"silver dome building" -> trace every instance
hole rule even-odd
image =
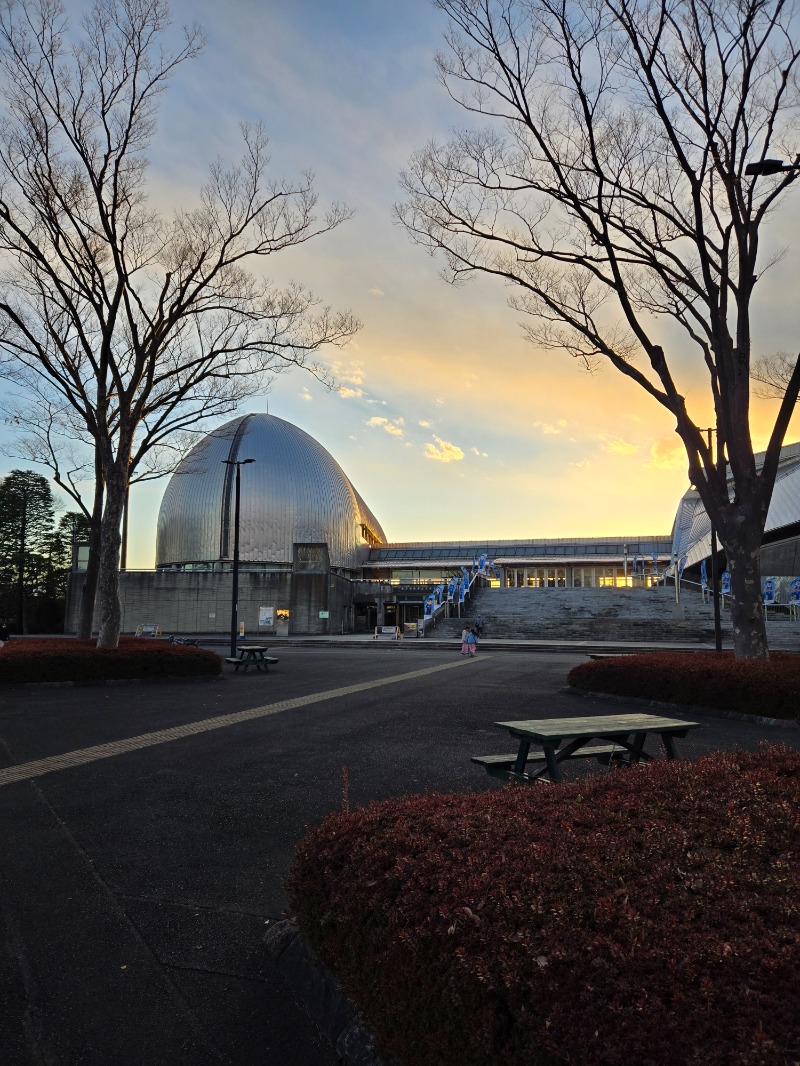
[[[237,620],[245,637],[304,634],[323,635],[352,632],[365,618],[373,624],[392,589],[363,579],[363,567],[370,549],[387,543],[381,526],[333,457],[311,435],[282,419],[265,413],[240,416],[206,435],[183,460],[167,485],[158,515],[155,570],[124,570],[119,580],[124,630],[172,633],[229,633],[234,596],[233,563],[235,532],[235,467],[231,463],[254,460],[240,471],[239,572],[236,588]],[[84,574],[77,573],[70,587],[67,625],[75,629]],[[373,606],[367,619],[365,601]]]
[[[155,567],[199,570],[224,568],[233,556],[235,467],[227,464],[249,458],[256,461],[241,471],[240,558],[243,569],[291,567],[296,560],[296,545],[327,545],[329,568],[342,572],[356,570],[362,563],[365,548],[387,543],[382,528],[333,457],[306,432],[280,418],[264,413],[242,415],[210,433],[182,461],[165,490],[158,518]]]

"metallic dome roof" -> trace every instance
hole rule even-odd
[[[232,558],[234,534],[235,468],[224,461],[256,460],[241,470],[240,535],[240,557],[241,563],[292,564],[294,543],[328,543],[331,566],[349,568],[359,566],[359,549],[370,543],[386,543],[382,528],[332,456],[306,432],[275,416],[263,413],[243,415],[216,429],[190,451],[168,483],[159,512],[156,549],[156,567],[211,563]]]

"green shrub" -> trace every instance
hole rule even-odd
[[[183,645],[174,645],[145,638],[122,638],[117,649],[97,649],[93,641],[69,639],[15,639],[7,642],[0,652],[0,682],[18,683],[111,680],[116,679],[147,679],[173,677],[213,676],[221,673],[221,660],[214,652]]]
[[[568,675],[568,683],[577,688],[617,695],[730,710],[762,716],[791,719],[800,716],[800,655],[774,651],[768,660],[736,660],[731,652],[661,652],[652,654],[626,655],[588,661],[573,668]]]
[[[503,1066],[551,1063],[573,1066],[782,1066],[795,1061],[800,1043],[798,918],[800,914],[800,754],[776,747],[753,753],[716,754],[694,762],[665,760],[553,787],[516,787],[474,795],[432,795],[391,800],[348,815],[333,815],[301,841],[287,887],[300,929],[364,1013],[380,1048],[407,1066]]]

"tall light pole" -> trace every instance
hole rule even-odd
[[[236,657],[236,645],[238,625],[238,585],[239,563],[239,536],[240,514],[240,467],[255,462],[254,458],[244,460],[223,460],[223,464],[236,467],[235,486],[234,532],[233,568],[232,573],[232,595],[230,641],[230,654],[232,658]]]
[[[722,652],[722,640],[719,593],[717,557],[717,539],[715,525],[709,514],[710,530],[711,574],[712,597],[714,620],[715,642],[715,651]],[[718,431],[714,428],[710,427],[704,430],[707,435],[707,443],[710,456],[710,465],[715,465],[712,435]],[[724,468],[721,472],[724,477]],[[717,462],[718,469],[721,464]]]

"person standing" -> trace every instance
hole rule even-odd
[[[466,624],[462,631],[461,642],[461,655],[465,656],[469,654],[469,650],[467,640],[469,632],[469,628]]]
[[[474,629],[469,629],[467,632],[466,642],[467,648],[467,652],[469,656],[475,656],[477,651],[477,645],[478,639]]]
[[[481,615],[476,618],[475,629],[476,634],[479,639],[483,637],[484,622]]]

